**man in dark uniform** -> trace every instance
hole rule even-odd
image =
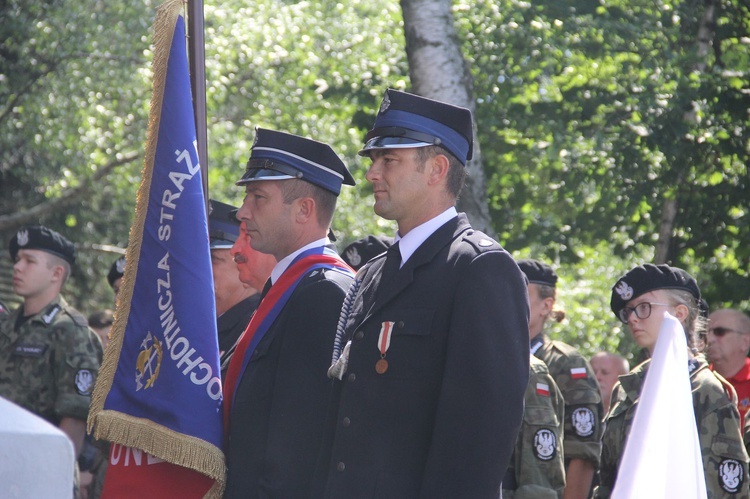
[[[537,260],[525,259],[517,262],[529,281],[528,287],[530,305],[529,335],[531,352],[547,365],[565,400],[564,450],[566,477],[565,499],[589,497],[594,475],[600,463],[603,409],[599,387],[594,372],[586,358],[572,346],[552,339],[544,333],[544,326],[549,316],[561,321],[564,317],[564,312],[554,309],[558,276],[550,266]]]
[[[103,353],[98,336],[88,327],[86,318],[68,304],[60,294],[75,261],[76,252],[73,244],[60,234],[44,226],[28,226],[20,229],[10,241],[9,250],[13,262],[13,291],[23,298],[23,303],[9,315],[0,318],[0,395],[54,424],[70,437],[77,457],[83,444],[91,393],[97,376]]]
[[[255,250],[273,255],[278,261],[272,272],[259,307],[238,344],[227,371],[224,396],[225,414],[228,418],[227,485],[225,497],[257,498],[261,497],[308,498],[321,441],[330,386],[326,371],[330,363],[330,352],[343,299],[353,279],[352,270],[336,254],[327,236],[342,183],[354,186],[353,179],[343,163],[328,145],[298,136],[259,128],[245,174],[236,184],[245,187],[246,197],[236,216],[242,221]]]
[[[388,251],[361,268],[343,307],[334,350],[334,362],[328,374],[335,379],[327,446],[322,451],[319,475],[325,475],[324,496],[328,498],[498,498],[522,418],[524,393],[529,375],[528,328],[528,302],[524,279],[512,257],[496,241],[471,227],[465,215],[454,208],[465,178],[465,164],[472,154],[472,117],[467,109],[389,89],[386,93],[374,125],[360,154],[373,160],[366,176],[373,186],[375,214],[398,223],[397,241]]]
[[[224,364],[238,339],[247,326],[260,301],[260,287],[256,288],[240,280],[240,275],[231,250],[239,235],[240,223],[236,218],[236,207],[210,199],[208,221],[211,259],[216,305],[218,338],[220,355],[220,366]]]

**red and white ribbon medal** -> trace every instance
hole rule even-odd
[[[385,359],[387,351],[390,345],[391,336],[395,322],[382,322],[378,342],[378,346],[380,353],[380,358],[375,365],[375,369],[378,374],[384,374],[388,368],[388,361]]]

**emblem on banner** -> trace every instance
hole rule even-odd
[[[161,342],[154,338],[149,331],[142,344],[136,362],[136,391],[152,387],[158,377],[163,356],[163,351]]]

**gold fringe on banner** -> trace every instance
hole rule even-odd
[[[111,389],[121,354],[125,330],[129,316],[149,199],[149,192],[152,181],[169,56],[176,22],[185,0],[167,0],[158,7],[153,28],[154,57],[153,62],[153,93],[150,105],[148,131],[141,183],[137,193],[134,221],[131,228],[122,285],[117,301],[110,342],[106,350],[93,393],[87,424],[88,432],[92,432],[96,438],[143,450],[154,456],[177,465],[196,470],[217,481],[207,494],[206,498],[219,498],[223,494],[226,470],[224,456],[220,449],[203,440],[181,434],[148,420],[134,417],[118,412],[103,409],[106,398]]]

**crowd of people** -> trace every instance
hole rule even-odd
[[[365,177],[373,189],[375,215],[397,222],[395,237],[367,236],[338,252],[328,235],[341,189],[356,182],[330,145],[288,133],[258,128],[246,169],[236,183],[246,194],[239,208],[210,199],[209,233],[226,422],[226,498],[500,498],[607,498],[611,494],[651,360],[633,367],[617,353],[601,352],[588,359],[574,347],[549,336],[548,321],[562,321],[566,314],[556,306],[558,277],[551,265],[536,259],[516,260],[492,238],[475,229],[455,207],[473,151],[472,113],[459,107],[389,88],[359,154],[372,160]],[[72,439],[77,457],[75,497],[99,498],[106,478],[108,445],[85,436],[87,409],[114,318],[109,308],[85,318],[60,296],[76,257],[75,246],[64,236],[42,225],[21,227],[10,242],[14,292],[24,300],[15,310],[0,309],[0,395],[56,425]],[[743,439],[744,418],[750,406],[750,317],[738,310],[724,309],[707,314],[696,279],[680,268],[643,263],[613,282],[610,308],[641,348],[652,355],[665,311],[682,324],[689,351],[685,374],[689,375],[708,497],[749,497],[748,456]],[[117,297],[126,267],[123,256],[113,263],[107,278]]]

